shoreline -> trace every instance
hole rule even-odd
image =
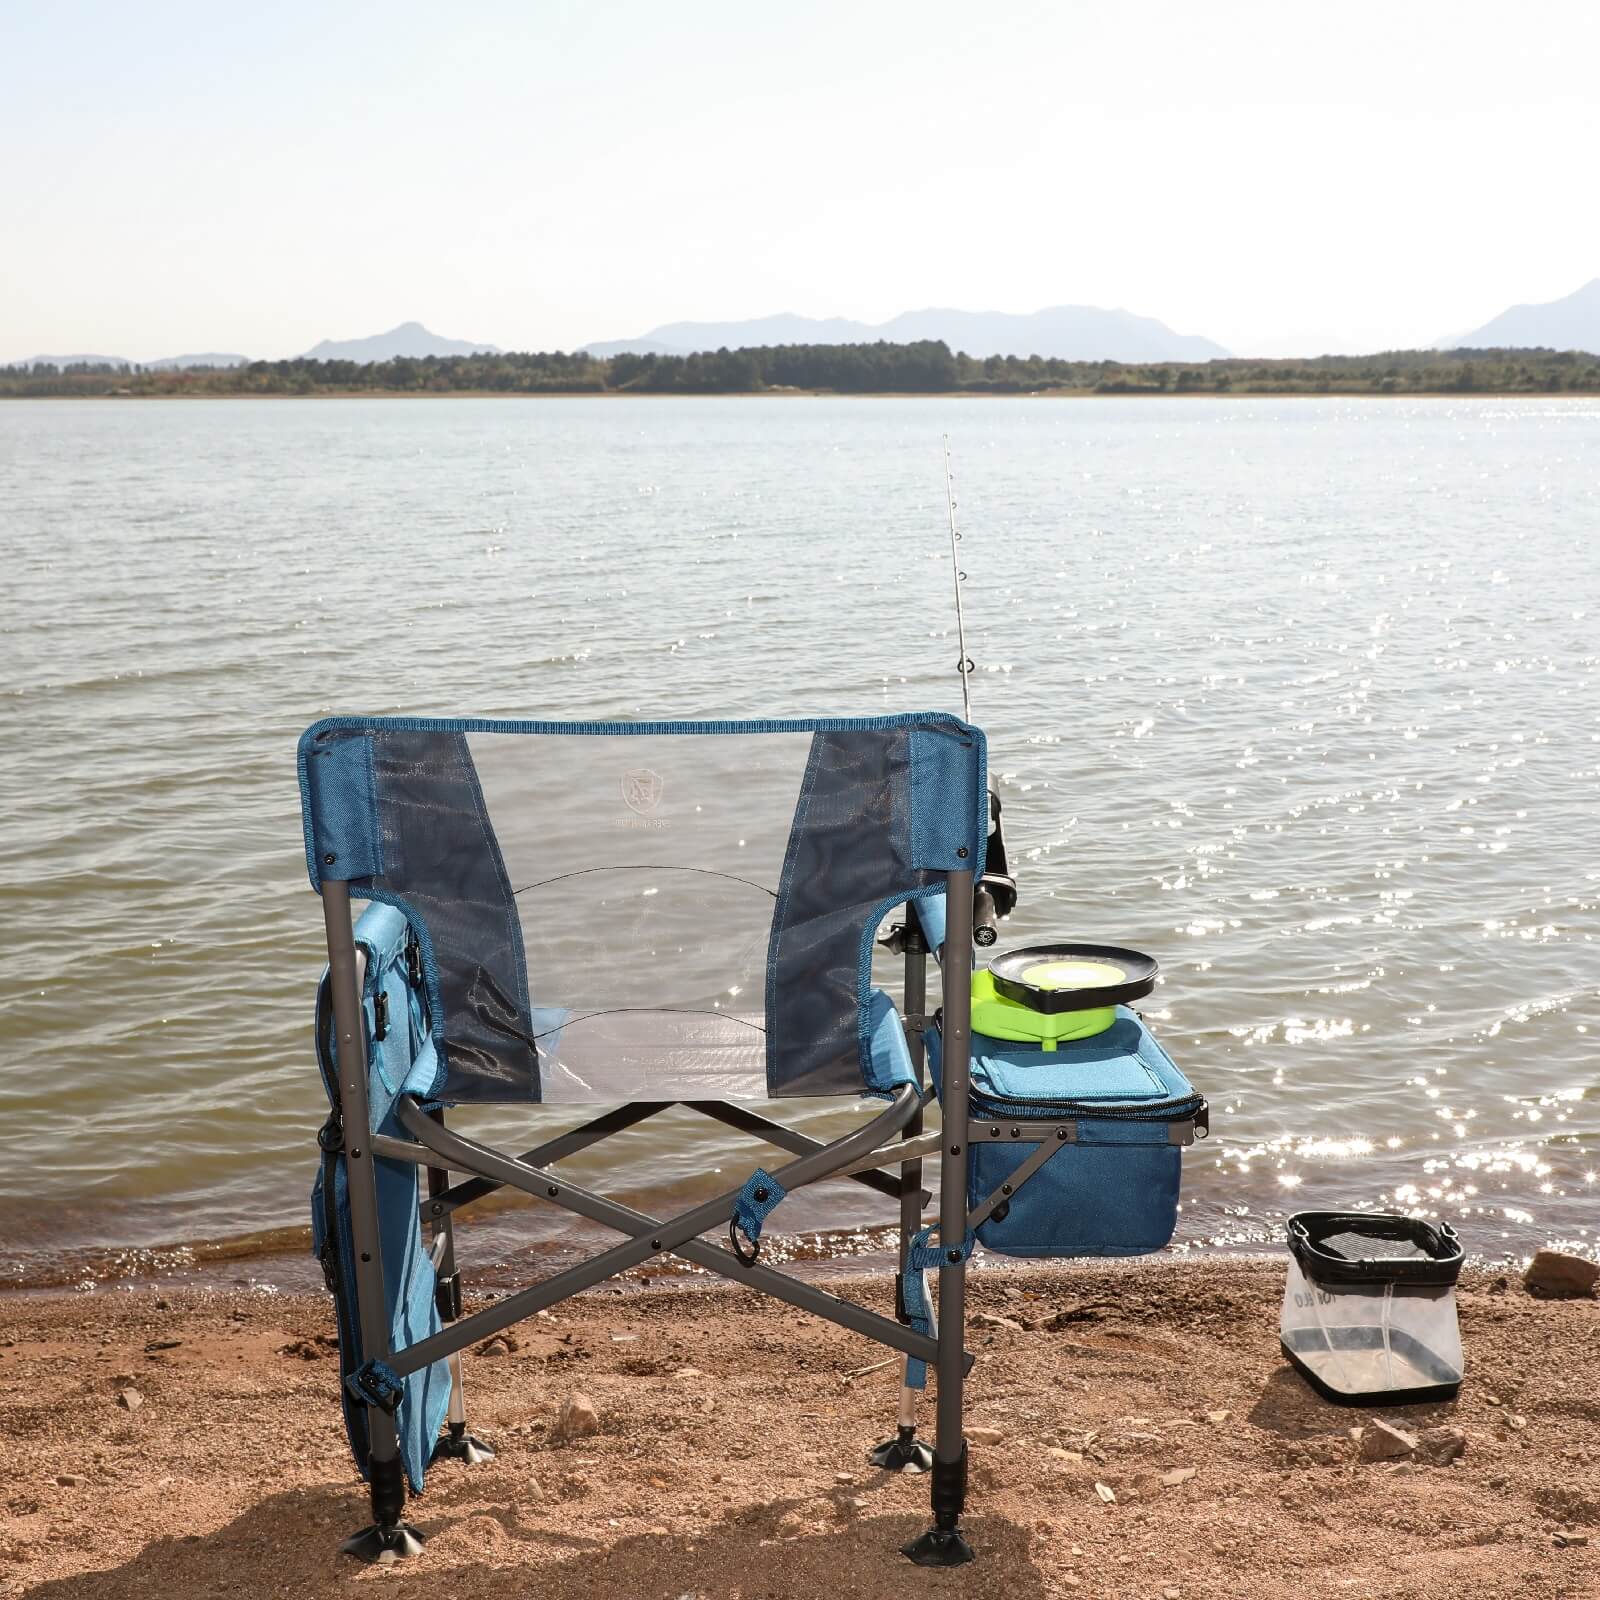
[[[320,390],[307,393],[213,393],[0,394],[0,406],[12,401],[133,401],[264,400],[271,401],[363,399],[400,400],[494,399],[511,401],[644,399],[654,401],[695,401],[729,399],[780,400],[828,399],[851,400],[1074,400],[1081,399],[1120,400],[1174,399],[1220,401],[1239,400],[1297,400],[1369,399],[1390,401],[1427,399],[1547,401],[1600,399],[1600,388],[1551,393],[1526,391],[1431,389],[1388,391],[1354,389],[1288,390],[1235,388],[1225,391],[1198,389],[1100,391],[1095,389],[1061,388],[1001,392],[982,390],[904,391],[850,391],[771,388],[766,390],[683,393],[652,391],[552,391],[456,390],[425,392],[398,390]]]
[[[980,1560],[955,1572],[912,1574],[896,1547],[928,1524],[927,1481],[874,1471],[863,1451],[892,1428],[898,1369],[880,1347],[732,1288],[677,1284],[623,1297],[597,1288],[467,1356],[468,1423],[499,1448],[489,1464],[436,1467],[408,1513],[430,1538],[420,1558],[391,1569],[358,1567],[335,1552],[366,1516],[338,1417],[329,1296],[162,1287],[83,1296],[0,1296],[0,1456],[7,1510],[0,1522],[0,1597],[201,1600],[241,1584],[314,1600],[378,1581],[406,1600],[449,1591],[487,1600],[635,1597],[759,1600],[824,1591],[840,1600],[918,1589],[953,1596],[1158,1596],[1176,1589],[1183,1600],[1276,1600],[1359,1595],[1420,1600],[1572,1600],[1600,1595],[1600,1444],[1591,1375],[1600,1340],[1596,1301],[1536,1301],[1513,1278],[1469,1270],[1457,1294],[1469,1372],[1455,1403],[1375,1412],[1326,1404],[1293,1375],[1276,1347],[1281,1264],[1157,1259],[985,1269],[969,1285],[971,1494],[965,1526]],[[1461,1453],[1439,1466],[1426,1453],[1369,1461],[1349,1433],[1381,1416],[1408,1430],[1457,1430]],[[599,1433],[562,1444],[550,1424],[574,1389],[593,1401]],[[884,1273],[835,1282],[833,1290],[885,1310],[892,1280]]]

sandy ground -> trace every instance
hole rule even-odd
[[[981,1559],[960,1571],[919,1572],[896,1553],[927,1521],[927,1479],[882,1475],[865,1464],[864,1447],[890,1431],[897,1378],[892,1368],[846,1376],[880,1359],[882,1349],[735,1291],[696,1286],[593,1294],[513,1331],[514,1348],[468,1359],[470,1420],[500,1448],[492,1464],[437,1467],[411,1514],[430,1538],[422,1558],[390,1568],[362,1567],[335,1550],[366,1518],[336,1413],[331,1303],[325,1298],[171,1289],[0,1301],[0,1596],[336,1596],[364,1583],[401,1597],[738,1597],[927,1595],[1181,1597],[1600,1597],[1600,1301],[1534,1301],[1516,1281],[1470,1274],[1459,1296],[1470,1374],[1455,1406],[1390,1414],[1409,1428],[1458,1427],[1466,1450],[1451,1466],[1363,1461],[1347,1430],[1373,1418],[1320,1402],[1285,1366],[1275,1344],[1281,1265],[1215,1262],[976,1272],[969,1430],[977,1434],[967,1529]],[[557,1444],[549,1437],[557,1408],[576,1388],[598,1409],[599,1435]],[[850,1281],[844,1292],[886,1308],[884,1282]]]

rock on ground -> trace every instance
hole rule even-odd
[[[551,1431],[551,1441],[561,1441],[593,1436],[600,1432],[600,1421],[595,1406],[585,1394],[574,1391],[563,1402]]]
[[[1416,1452],[1419,1440],[1416,1434],[1379,1419],[1374,1419],[1362,1429],[1359,1444],[1360,1458],[1365,1461],[1385,1461],[1407,1457]]]
[[[1523,1282],[1530,1293],[1548,1298],[1572,1298],[1592,1295],[1600,1281],[1600,1263],[1583,1257],[1551,1249],[1539,1249],[1525,1272]]]

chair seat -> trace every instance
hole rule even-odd
[[[767,1072],[767,1040],[761,1014],[642,1008],[621,1008],[589,1013],[534,1007],[533,1012],[540,1061],[542,1102],[548,1104],[588,1104],[652,1100],[767,1100],[772,1098]],[[913,1078],[901,1019],[886,995],[875,990],[870,1011],[873,1068],[869,1087],[882,1094]]]
[[[760,1015],[649,1009],[620,1009],[589,1014],[535,1008],[541,1073],[541,1099],[548,1104],[588,1104],[648,1100],[767,1100],[767,1038]]]

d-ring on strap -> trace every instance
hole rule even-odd
[[[743,1186],[735,1200],[733,1214],[729,1227],[730,1242],[736,1257],[746,1266],[754,1265],[759,1255],[759,1243],[764,1221],[786,1196],[787,1191],[765,1169],[757,1168]],[[750,1242],[748,1252],[741,1238],[741,1234]]]

